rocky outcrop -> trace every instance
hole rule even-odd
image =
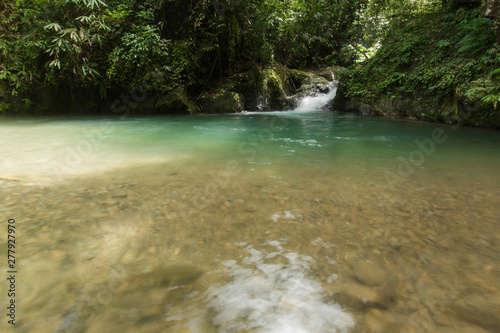
[[[492,109],[489,112],[492,116],[488,118],[484,118],[484,110],[485,106],[478,100],[472,100],[463,95],[458,95],[451,99],[438,99],[427,96],[416,96],[412,95],[407,97],[403,96],[393,97],[385,95],[374,97],[346,97],[344,87],[340,86],[338,90],[335,98],[333,102],[333,109],[337,111],[358,113],[362,115],[373,116],[380,116],[395,119],[403,119],[442,122],[452,124],[460,124],[474,126],[500,128],[500,113]]]
[[[244,110],[243,97],[241,94],[225,90],[222,90],[221,92],[214,94],[205,95],[200,98],[200,102],[201,106],[205,113],[232,113],[239,112]]]
[[[337,68],[334,67],[311,71],[303,71],[276,66],[262,69],[255,66],[247,70],[239,73],[224,81],[212,90],[205,93],[199,100],[200,108],[207,113],[219,113],[236,112],[244,110],[251,111],[289,110],[295,108],[303,97],[328,92],[334,79]]]

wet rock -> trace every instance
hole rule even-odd
[[[212,94],[203,96],[200,100],[203,110],[207,113],[230,113],[239,112],[244,110],[243,97],[241,94],[229,91],[223,91]]]
[[[500,295],[496,294],[487,297],[487,298],[477,295],[472,295],[459,300],[449,305],[448,312],[459,318],[475,324],[487,329],[498,332],[500,331]]]
[[[380,305],[385,306],[384,304],[388,303],[390,300],[385,297],[378,292],[375,288],[371,288],[360,284],[355,282],[350,282],[343,285],[341,291],[340,289],[337,293],[349,303],[354,306],[367,306]]]
[[[398,239],[396,237],[392,237],[389,239],[389,243],[394,249],[399,250],[401,248],[402,244],[402,242]]]
[[[121,260],[121,263],[126,265],[129,264],[130,264],[135,261],[136,257],[136,254],[134,250],[128,250],[124,255]]]
[[[73,308],[71,312],[68,313],[64,316],[59,324],[54,331],[54,333],[81,333],[86,331],[87,325],[88,320],[94,316],[93,310],[89,306],[85,306],[82,308]]]
[[[388,276],[387,272],[379,266],[373,263],[361,260],[354,263],[352,270],[353,275],[356,280],[363,284],[370,286],[378,286],[383,284],[386,280]]]
[[[381,311],[377,309],[372,309],[365,315],[365,325],[369,328],[370,332],[379,333],[390,331],[396,331],[394,325],[396,321],[393,315],[385,311]]]
[[[166,286],[170,287],[180,285],[184,285],[195,281],[202,275],[202,271],[198,270],[195,266],[189,265],[176,265],[157,269],[150,272],[134,276],[132,279],[131,283],[142,288],[159,287]]]

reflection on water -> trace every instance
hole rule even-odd
[[[317,113],[246,114],[206,117],[143,118],[112,122],[114,130],[62,176],[45,167],[48,162],[66,163],[63,148],[76,149],[96,125],[96,119],[13,122],[0,123],[2,155],[0,180],[2,220],[17,219],[19,290],[16,330],[23,332],[496,332],[500,330],[500,236],[498,232],[500,211],[498,133],[490,131]],[[448,138],[416,164],[417,140],[431,139],[434,128],[441,128]],[[8,301],[4,295],[0,305],[5,308]],[[0,239],[0,246],[6,249],[6,239]],[[9,326],[4,317],[0,328]]]

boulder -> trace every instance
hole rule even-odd
[[[244,110],[244,97],[240,94],[232,91],[222,90],[217,93],[207,94],[200,98],[200,103],[202,108],[204,112],[209,113],[232,113],[239,112]]]
[[[363,260],[359,260],[353,264],[352,271],[354,278],[363,284],[370,286],[379,286],[386,282],[388,275],[386,271],[381,267],[373,263]]]
[[[332,86],[330,81],[338,67],[331,67],[310,72],[284,68],[278,65],[268,68],[261,68],[255,65],[248,65],[246,70],[222,81],[212,89],[204,93],[198,100],[201,110],[207,113],[223,113],[238,112],[243,110],[252,111],[274,111],[294,109],[302,98],[328,92]]]

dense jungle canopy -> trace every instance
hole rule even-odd
[[[165,93],[182,87],[192,96],[197,96],[222,79],[255,66],[262,68],[277,66],[287,68],[306,69],[336,65],[350,68],[342,73],[347,96],[408,94],[415,90],[437,96],[451,96],[458,92],[480,100],[494,110],[500,98],[499,78],[498,16],[485,16],[481,9],[487,1],[473,0],[354,0],[249,0],[4,0],[0,6],[0,79],[6,92],[13,95],[25,96],[35,86],[50,87],[91,88],[97,90],[104,99],[112,88],[128,91],[154,88],[155,92]],[[23,98],[27,107],[31,102],[29,98]]]

